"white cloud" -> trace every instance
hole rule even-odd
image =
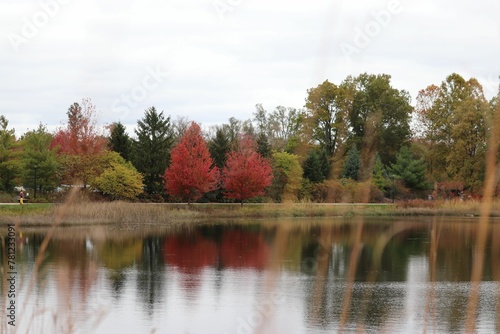
[[[438,84],[453,72],[476,77],[484,83],[487,96],[493,96],[500,71],[500,27],[497,17],[500,7],[496,1],[486,0],[473,5],[465,1],[402,0],[346,1],[315,0],[307,3],[302,1],[219,0],[232,6],[221,17],[210,0],[170,0],[122,1],[40,0],[42,1],[0,2],[0,111],[20,133],[40,122],[55,126],[65,119],[65,112],[71,103],[89,96],[101,111],[103,122],[121,121],[126,124],[135,124],[145,109],[153,105],[171,116],[186,115],[192,120],[209,124],[225,122],[231,116],[241,119],[251,118],[256,103],[263,103],[268,110],[280,105],[302,108],[307,90],[326,79],[339,83],[349,74],[355,75],[363,72],[392,74],[394,87],[408,90],[413,97],[430,83]],[[401,8],[359,52],[348,61],[340,48],[341,43],[353,43],[357,29],[364,29],[376,20],[376,14],[389,8],[398,1]],[[142,85],[148,68],[159,67],[169,71],[168,77],[152,89],[126,112],[116,112],[112,105],[124,94],[129,94]],[[23,37],[23,28],[37,17],[44,19],[42,4],[60,4],[47,22],[40,23],[34,35],[14,48],[11,42],[13,33]]]

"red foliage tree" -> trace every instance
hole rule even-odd
[[[256,144],[250,137],[244,137],[239,140],[237,149],[229,153],[226,164],[222,174],[222,180],[225,196],[238,200],[243,206],[243,200],[259,196],[264,194],[264,189],[270,185],[272,181],[272,168],[269,162],[262,157],[256,150]]]
[[[206,143],[201,134],[201,130],[198,124],[192,122],[190,126],[184,134],[177,146],[174,147],[171,152],[171,164],[166,170],[164,175],[166,191],[170,194],[179,196],[189,203],[199,198],[205,193],[215,189],[218,181],[219,170],[216,167],[212,168],[214,164],[207,147]]]
[[[102,132],[97,125],[97,119],[96,110],[90,99],[82,99],[82,104],[74,103],[69,107],[67,112],[68,122],[66,127],[60,129],[55,135],[51,144],[51,148],[56,148],[64,167],[63,182],[82,182],[85,187],[92,178],[98,175],[101,171],[99,162],[100,158],[107,150],[107,141]]]
[[[59,148],[59,153],[61,153],[75,156],[80,154],[80,156],[98,154],[102,152],[106,149],[107,141],[98,128],[96,122],[96,110],[90,99],[83,99],[81,105],[77,103],[73,103],[67,111],[68,123],[66,127],[59,130],[55,135],[51,146]]]

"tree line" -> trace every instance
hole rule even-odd
[[[474,77],[468,80],[453,72],[439,85],[432,84],[419,92],[413,107],[408,91],[395,89],[388,74],[373,75],[365,73],[355,77],[349,76],[338,84],[327,81],[307,90],[304,108],[277,107],[270,112],[258,103],[252,119],[240,120],[233,117],[226,123],[202,130],[198,124],[185,118],[173,119],[153,107],[146,109],[131,137],[119,121],[104,128],[97,123],[96,108],[88,98],[69,106],[66,124],[52,134],[43,125],[16,138],[5,117],[0,115],[0,191],[11,193],[15,186],[35,187],[40,197],[49,196],[64,185],[77,184],[110,199],[139,199],[147,201],[242,201],[251,199],[276,202],[301,200],[318,202],[381,201],[388,197],[410,198],[425,197],[480,196],[483,186],[488,137],[494,124],[494,114],[499,112],[498,95],[488,102],[481,85]]]

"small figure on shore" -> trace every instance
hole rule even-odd
[[[20,205],[23,205],[24,204],[23,200],[24,202],[24,193],[22,188],[19,194],[19,197]]]

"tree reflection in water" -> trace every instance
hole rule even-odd
[[[141,327],[147,331],[205,333],[207,328],[222,332],[272,333],[277,332],[301,333],[312,332],[316,333],[364,331],[405,332],[410,324],[415,332],[451,332],[463,330],[477,229],[476,219],[423,218],[419,219],[331,218],[327,219],[301,219],[233,224],[196,225],[188,229],[170,230],[118,231],[103,229],[64,229],[57,232],[50,243],[38,275],[38,283],[20,324],[20,329],[46,328],[45,332],[57,331],[80,332],[85,329],[105,333],[116,326],[126,331]],[[489,227],[486,258],[478,311],[481,328],[498,331],[500,264],[500,229],[496,222]],[[23,282],[28,281],[36,252],[43,239],[44,231],[24,231],[25,239],[18,249],[19,271]],[[2,282],[3,300],[6,301],[6,285]],[[27,298],[21,291],[20,298]]]

